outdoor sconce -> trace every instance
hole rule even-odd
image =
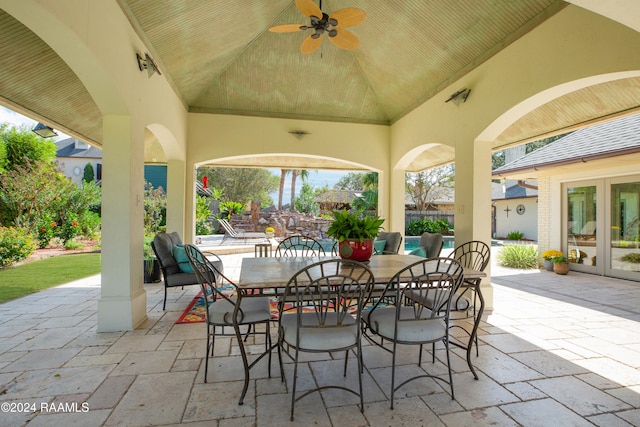
[[[454,104],[459,105],[461,103],[466,102],[467,99],[472,89],[464,88],[452,94],[445,102],[445,103],[453,100]]]
[[[149,79],[156,72],[161,76],[161,72],[153,60],[148,53],[144,53],[144,59],[140,54],[136,53],[137,60],[139,69],[141,71],[147,70]]]
[[[32,129],[33,132],[40,136],[44,138],[48,138],[57,136],[58,134],[50,127],[42,123],[38,122],[36,126]]]

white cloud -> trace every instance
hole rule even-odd
[[[3,106],[0,106],[0,123],[8,123],[13,126],[18,127],[25,124],[29,128],[33,128],[37,124],[37,120],[32,119],[25,116],[21,114],[7,108]],[[53,139],[56,141],[63,139],[69,138],[69,135],[63,133],[58,130],[55,130],[58,136]]]
[[[30,127],[34,126],[38,122],[34,120],[24,116],[7,108],[0,106],[0,123],[8,123],[17,126],[24,124]]]

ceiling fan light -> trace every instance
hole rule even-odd
[[[330,18],[329,21],[328,21],[331,26],[336,26],[338,25],[338,21],[336,19]]]
[[[317,32],[313,34],[310,37],[313,39],[317,39],[322,36],[321,35],[321,34]]]
[[[322,35],[324,33],[325,29],[321,27],[322,28],[317,28],[316,30],[316,34]]]
[[[337,34],[337,30],[335,29],[333,29],[329,31],[328,34],[329,37],[335,37]]]
[[[305,25],[301,25],[299,28],[304,31],[305,30],[312,28],[312,27],[307,26]]]

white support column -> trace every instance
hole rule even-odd
[[[391,172],[389,199],[390,220],[385,225],[385,229],[388,231],[400,232],[404,237],[405,231],[405,170],[393,169]]]
[[[185,242],[189,243],[193,243],[193,238],[195,235],[195,188],[196,172],[193,164],[188,164],[185,169],[184,177],[185,175],[184,196],[184,203],[185,209],[184,213],[185,235]]]
[[[479,240],[491,245],[491,142],[475,142],[461,142],[456,146],[455,161],[455,246],[471,240]],[[490,281],[490,265],[486,268],[487,278],[482,281],[482,292],[485,299],[485,310],[493,310],[493,292]]]
[[[102,256],[101,295],[98,305],[97,332],[103,332],[132,330],[146,320],[146,294],[143,285],[143,199],[144,129],[134,129],[130,116],[104,116],[103,121],[104,136],[103,153],[102,208]]]
[[[190,238],[191,234],[185,234],[185,162],[182,160],[169,160],[167,164],[167,208],[166,212],[167,218],[167,232],[177,231],[185,242],[192,243]]]

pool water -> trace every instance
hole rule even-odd
[[[404,239],[404,251],[408,252],[418,248],[418,245],[420,240],[420,236],[406,236]],[[454,249],[454,236],[443,236],[444,244],[443,249]],[[321,240],[320,243],[327,253],[330,254],[333,246],[334,242],[333,240]]]
[[[418,248],[419,243],[420,239],[420,236],[406,236],[404,240],[404,251],[411,251]],[[450,236],[444,236],[443,238],[444,244],[443,249],[454,249],[454,237]]]

